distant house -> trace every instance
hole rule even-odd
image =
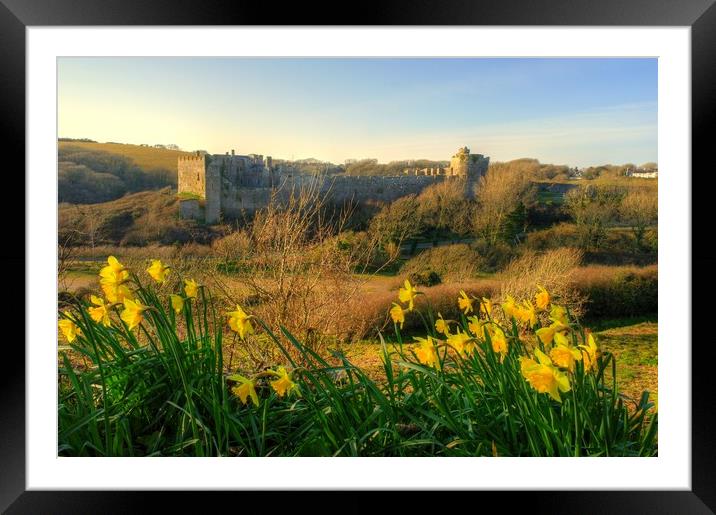
[[[628,169],[624,174],[629,177],[640,178],[658,178],[658,170],[649,168],[639,168],[635,169]]]

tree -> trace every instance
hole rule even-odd
[[[536,193],[528,174],[518,168],[504,168],[490,167],[487,174],[481,178],[477,191],[477,207],[473,216],[473,230],[479,236],[485,239],[488,244],[493,245],[499,240],[504,239],[506,234],[505,228],[510,222],[510,215],[518,213],[520,209],[530,207],[535,201]]]
[[[606,228],[613,222],[617,215],[619,206],[624,196],[624,192],[618,188],[589,185],[585,187],[572,189],[565,196],[565,206],[575,222],[580,238],[582,247],[586,249],[591,248],[598,249],[606,237]]]
[[[631,225],[635,240],[635,245],[637,250],[643,250],[645,246],[644,241],[646,233],[649,227],[657,222],[658,214],[658,199],[656,191],[650,191],[643,189],[630,191],[623,200],[619,210],[622,220]]]

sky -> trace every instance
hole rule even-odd
[[[314,158],[341,164],[347,159],[377,158],[381,162],[408,159],[448,160],[463,145],[498,162],[527,157],[550,163],[582,167],[591,165],[657,162],[657,60],[653,58],[498,58],[166,58],[102,58],[73,57],[58,59],[58,136],[138,144],[176,144],[184,150],[203,150],[222,154],[235,148],[237,154],[262,154],[284,159]]]

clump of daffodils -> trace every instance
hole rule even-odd
[[[519,372],[526,383],[536,392],[546,394],[557,402],[562,402],[562,394],[570,391],[574,383],[574,374],[593,372],[597,367],[599,348],[592,333],[579,331],[570,319],[567,308],[553,303],[554,299],[543,286],[539,285],[533,297],[517,300],[508,294],[501,304],[494,303],[490,298],[472,295],[461,289],[456,304],[464,317],[462,323],[445,319],[439,312],[434,324],[434,333],[425,337],[414,337],[413,353],[418,363],[440,370],[444,369],[444,361],[450,361],[451,366],[460,366],[461,360],[469,360],[474,353],[493,353],[499,366],[507,366],[507,360],[519,367]],[[399,290],[398,300],[407,306],[394,302],[390,314],[397,327],[402,328],[406,313],[412,310],[417,291],[406,279],[405,286]],[[518,328],[519,334],[512,332],[513,324]],[[583,343],[578,342],[581,335]]]

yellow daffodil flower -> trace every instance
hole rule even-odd
[[[484,315],[485,315],[486,319],[490,317],[492,312],[492,302],[489,298],[482,297],[480,305],[480,313]]]
[[[535,355],[538,359],[539,363],[530,358],[524,356],[520,358],[521,373],[528,383],[539,393],[547,393],[556,401],[561,402],[559,392],[566,392],[571,389],[568,377],[551,363],[550,358],[538,349],[535,349]]]
[[[141,302],[128,299],[124,299],[123,303],[125,308],[120,315],[122,320],[127,324],[129,330],[132,330],[142,322],[143,318],[143,312],[150,308],[141,304]]]
[[[104,300],[94,295],[91,295],[90,300],[97,307],[89,307],[88,312],[93,320],[98,323],[102,323],[106,327],[111,327],[111,322],[109,310],[107,304],[105,304]]]
[[[474,343],[469,335],[465,333],[459,331],[456,334],[448,336],[447,342],[451,346],[462,356],[464,357],[470,354],[474,349]]]
[[[520,321],[532,327],[537,323],[536,311],[533,304],[529,300],[525,300],[522,307],[517,311],[516,315]]]
[[[417,289],[411,285],[407,278],[404,283],[404,287],[399,288],[399,300],[404,303],[408,303],[408,311],[412,311],[414,306],[414,300],[418,293]]]
[[[240,306],[236,304],[236,310],[226,313],[229,317],[228,322],[231,329],[240,335],[238,336],[243,339],[246,335],[255,333],[253,327],[250,321],[251,316],[246,314]]]
[[[232,391],[240,400],[245,406],[250,398],[255,406],[259,407],[259,401],[254,381],[240,375],[235,374],[228,377],[228,379],[239,383],[238,385],[233,387]]]
[[[122,303],[126,299],[133,300],[133,294],[125,284],[120,284],[110,281],[103,282],[99,282],[105,296],[110,303]]]
[[[597,345],[594,337],[590,331],[587,335],[587,345],[581,345],[577,347],[582,351],[584,366],[584,370],[587,371],[594,369],[596,369],[597,362],[597,358],[599,353],[599,349]]]
[[[170,294],[170,299],[172,307],[177,314],[181,313],[183,311],[184,303],[184,298],[179,295],[173,294],[171,296]]]
[[[468,330],[475,336],[480,338],[484,338],[484,329],[486,322],[479,319],[475,316],[468,317]]]
[[[502,362],[508,351],[508,344],[507,339],[504,333],[501,329],[497,328],[492,331],[491,332],[490,336],[492,348],[494,352],[500,354],[500,362]]]
[[[537,330],[535,332],[537,336],[544,345],[550,345],[554,338],[556,333],[566,332],[569,328],[560,322],[555,319],[550,326],[544,327]]]
[[[278,395],[282,397],[294,391],[299,394],[298,385],[292,381],[289,374],[283,366],[280,366],[276,372],[271,372],[279,378],[270,382],[271,386]]]
[[[553,305],[550,314],[550,318],[556,321],[558,321],[565,325],[569,325],[569,320],[567,316],[567,311],[565,307]]]
[[[147,270],[148,273],[157,283],[162,284],[166,279],[167,274],[169,273],[170,267],[163,265],[161,260],[156,259],[151,260],[151,266]]]
[[[113,256],[109,256],[107,261],[108,265],[104,267],[100,270],[100,285],[107,299],[111,303],[121,303],[126,299],[132,299],[132,294],[128,287],[124,284],[129,280],[129,271]]]
[[[439,359],[435,345],[432,343],[432,339],[429,335],[428,338],[414,337],[414,339],[420,343],[414,350],[416,357],[421,364],[427,365],[436,368],[440,367]]]
[[[550,356],[553,362],[559,367],[567,369],[570,371],[574,371],[575,362],[582,359],[582,355],[580,350],[575,348],[570,345],[566,345],[562,343],[558,343],[550,350]],[[567,340],[566,337],[563,339]],[[557,341],[556,337],[555,341]]]
[[[58,326],[65,338],[71,344],[78,336],[82,336],[82,332],[81,330],[70,317],[72,316],[68,311],[64,311],[64,313],[67,318],[60,319],[58,322]]]
[[[436,320],[435,324],[435,328],[437,332],[443,334],[447,336],[449,336],[449,326],[447,322],[445,321],[440,313],[438,313],[439,318]]]
[[[546,309],[550,302],[550,296],[546,289],[538,285],[539,291],[535,296],[535,303],[538,309],[542,310]]]
[[[199,287],[198,283],[192,279],[185,279],[184,281],[185,285],[184,290],[187,298],[197,298],[198,291]]]
[[[399,324],[401,330],[405,321],[405,310],[398,304],[394,302],[393,306],[390,310],[390,315],[394,323]]]
[[[471,299],[465,292],[464,290],[460,290],[460,297],[458,297],[458,303],[459,309],[463,310],[464,314],[466,315],[469,313],[473,312],[473,303],[475,299]]]
[[[520,309],[516,304],[515,300],[508,294],[505,302],[501,304],[502,309],[505,316],[508,320],[516,316],[516,311]]]

